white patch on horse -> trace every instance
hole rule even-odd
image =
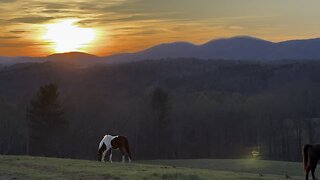
[[[115,138],[119,136],[117,136],[105,135],[101,141],[99,145],[99,149],[102,147],[103,143],[106,145],[106,151],[107,151],[112,148],[111,141]]]

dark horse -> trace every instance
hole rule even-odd
[[[129,156],[128,157],[128,161],[131,162],[132,157],[129,149],[129,144],[127,138],[124,136],[117,136],[105,135],[101,141],[100,142],[98,150],[98,161],[104,161],[105,156],[107,153],[109,157],[109,161],[112,162],[112,149],[118,149],[121,151],[122,155],[122,162],[125,162],[125,155]]]
[[[306,175],[306,180],[308,180],[308,176],[310,171],[311,171],[313,180],[315,180],[316,179],[314,174],[315,172],[316,167],[318,162],[320,158],[320,144],[315,145],[311,145],[307,144],[305,146],[304,144],[302,155],[303,153],[303,158],[304,168]]]

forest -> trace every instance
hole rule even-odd
[[[134,159],[224,158],[251,158],[254,153],[255,158],[278,160],[301,161],[301,148],[303,144],[319,142],[320,114],[320,61],[306,60],[250,61],[183,59],[148,60],[130,63],[84,66],[75,63],[57,62],[33,63],[23,63],[0,68],[0,154],[23,154],[84,159],[96,159],[98,144],[105,134],[126,136],[129,140],[131,150]],[[46,93],[55,106],[50,110],[39,109],[39,103],[46,102],[46,97],[41,96]]]

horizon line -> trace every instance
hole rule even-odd
[[[98,55],[79,50],[80,51],[76,51],[62,52],[49,54],[42,56],[23,56],[25,55],[19,56],[12,56],[0,55],[0,57],[11,58],[27,57],[34,58],[45,58],[54,55],[74,53],[78,53],[90,55],[95,56],[99,58],[112,56],[122,54],[132,54],[140,52],[157,46],[162,45],[178,43],[187,43],[191,44],[195,46],[201,46],[211,42],[222,40],[228,40],[238,38],[249,38],[264,41],[276,44],[279,43],[287,42],[292,41],[298,41],[309,40],[320,39],[320,37],[306,38],[290,39],[278,41],[273,41],[262,38],[257,37],[248,35],[236,35],[238,36],[221,37],[212,39],[207,41],[203,43],[200,43],[198,44],[187,41],[175,41],[165,42],[153,45],[143,49],[137,50],[139,51],[129,52],[119,52],[107,55]]]

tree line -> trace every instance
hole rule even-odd
[[[183,59],[148,61],[117,65],[97,66],[85,68],[79,68],[73,65],[58,63],[27,64],[0,70],[0,123],[1,135],[0,154],[19,154],[90,159],[95,159],[98,144],[104,134],[124,135],[128,137],[134,157],[138,159],[171,158],[251,158],[253,152],[258,152],[258,157],[264,159],[301,161],[301,146],[306,143],[314,143],[318,141],[320,103],[320,62],[311,61],[242,62],[238,61]]]

